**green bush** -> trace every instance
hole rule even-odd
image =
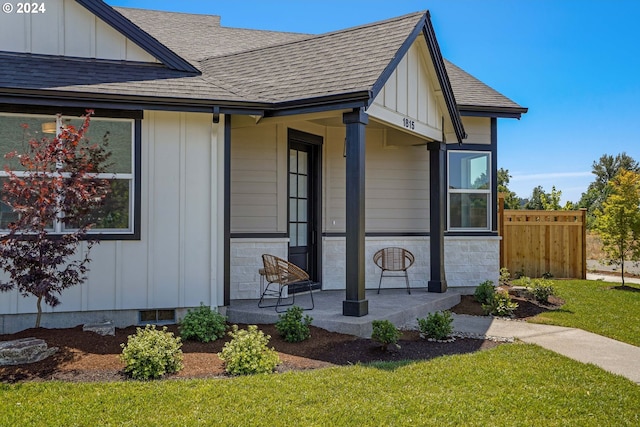
[[[195,340],[207,343],[222,338],[226,330],[226,317],[208,307],[201,303],[200,307],[193,310],[189,309],[185,317],[181,320],[179,325],[181,337],[186,340]]]
[[[489,314],[497,316],[511,316],[518,306],[516,302],[512,301],[510,295],[505,291],[499,291],[495,292],[493,296],[489,302],[481,305],[486,314]]]
[[[491,280],[487,280],[479,284],[480,285],[475,289],[474,296],[475,300],[482,304],[488,304],[492,299],[495,292],[495,288]]]
[[[433,338],[437,340],[442,340],[448,337],[452,333],[453,329],[452,325],[453,319],[449,311],[445,310],[446,311],[429,313],[426,318],[417,318],[420,332],[427,338]]]
[[[371,339],[375,341],[380,342],[384,351],[386,351],[389,344],[394,344],[397,348],[401,348],[397,343],[402,334],[389,320],[373,320],[372,323],[372,334]]]
[[[247,330],[239,329],[237,325],[233,325],[228,335],[232,337],[232,341],[226,342],[221,352],[217,355],[225,362],[225,371],[233,375],[243,375],[261,373],[271,373],[280,362],[277,352],[272,348],[267,347],[270,337],[259,330],[256,325],[249,325]]]
[[[504,267],[499,269],[499,284],[502,286],[510,285],[511,274],[510,273],[508,269],[509,268]]]
[[[279,321],[274,325],[286,342],[299,342],[308,339],[311,335],[309,326],[313,320],[309,315],[303,316],[303,309],[297,306],[293,306],[286,311],[286,313],[279,315]]]
[[[182,344],[180,337],[174,337],[173,333],[167,332],[167,328],[163,327],[162,331],[156,330],[155,325],[146,325],[145,329],[137,328],[137,334],[128,336],[127,344],[121,344],[122,349],[121,360],[126,364],[125,371],[131,378],[141,380],[156,379],[168,373],[175,373],[182,369],[183,354],[181,348]]]
[[[554,294],[555,290],[551,281],[544,279],[534,279],[530,285],[527,289],[534,297],[537,301],[543,303],[547,303],[550,296]]]

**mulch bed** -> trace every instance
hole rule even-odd
[[[271,336],[270,345],[278,351],[282,363],[278,367],[278,371],[314,369],[337,365],[347,365],[377,361],[426,360],[445,355],[469,353],[492,348],[501,344],[490,340],[458,338],[453,342],[441,343],[421,339],[417,331],[405,331],[399,343],[400,348],[391,347],[383,352],[378,342],[312,327],[311,338],[300,343],[288,343],[282,340],[273,325],[259,325],[260,329]],[[42,361],[30,364],[0,367],[0,381],[8,383],[57,380],[75,382],[98,381],[120,381],[128,379],[123,372],[124,366],[119,357],[122,350],[120,344],[126,342],[128,336],[136,332],[135,326],[116,330],[115,336],[102,336],[92,332],[82,332],[82,326],[62,329],[28,329],[15,334],[0,335],[0,341],[29,337],[42,338],[51,347],[58,347],[58,351],[52,356]],[[182,349],[184,356],[184,370],[167,378],[212,378],[226,376],[223,364],[217,355],[229,338],[206,344],[192,341],[184,341]],[[559,306],[562,301],[553,301],[553,305],[543,306],[518,298],[514,298],[520,305],[514,317],[522,319]],[[450,310],[455,313],[462,314],[482,315],[482,309],[472,296],[463,296],[461,303]],[[173,324],[168,330],[178,335],[178,328]]]

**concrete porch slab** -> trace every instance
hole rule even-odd
[[[367,338],[371,336],[372,329],[371,325],[373,320],[389,320],[398,328],[415,328],[417,324],[416,319],[420,317],[426,317],[427,313],[449,309],[460,302],[460,293],[450,289],[445,293],[429,293],[424,289],[412,289],[412,294],[408,294],[405,289],[385,289],[378,295],[376,290],[366,290],[366,296],[369,306],[369,314],[361,317],[342,316],[342,304],[345,298],[345,291],[314,291],[315,308],[304,312],[313,318],[312,325],[334,332],[338,332]],[[261,324],[275,324],[279,319],[278,315],[273,308],[258,308],[258,300],[232,300],[226,311],[230,323]],[[296,305],[303,307],[310,307],[310,299],[308,293],[296,294]]]

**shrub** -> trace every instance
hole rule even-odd
[[[510,284],[511,275],[509,271],[506,267],[504,267],[499,269],[499,283],[501,286],[505,286]]]
[[[371,339],[375,341],[380,342],[384,351],[386,351],[389,344],[394,344],[397,348],[401,348],[397,343],[402,334],[389,320],[374,320],[372,323],[372,334]]]
[[[482,304],[489,304],[495,292],[495,288],[491,280],[487,280],[479,284],[474,293],[475,300]]]
[[[261,373],[271,373],[280,362],[277,352],[272,348],[267,347],[270,337],[259,330],[256,325],[249,325],[247,330],[239,329],[237,325],[233,325],[228,335],[232,337],[232,341],[226,342],[221,352],[217,355],[225,362],[225,371],[233,375],[243,375]]]
[[[181,337],[186,340],[195,340],[207,343],[223,337],[226,329],[226,317],[208,307],[201,303],[200,307],[193,310],[189,309],[185,317],[181,320],[179,325]]]
[[[489,302],[481,305],[485,313],[497,316],[511,316],[515,310],[518,306],[517,302],[512,301],[510,295],[505,291],[499,291],[495,292],[493,296]]]
[[[549,296],[554,294],[555,290],[551,281],[544,279],[534,279],[531,283],[527,289],[533,296],[537,301],[543,303],[547,303]]]
[[[453,329],[452,325],[453,319],[449,311],[429,313],[426,318],[419,318],[417,319],[420,331],[425,337],[440,340],[447,338],[451,334]]]
[[[121,356],[121,360],[126,364],[125,371],[132,379],[145,380],[158,378],[168,373],[175,373],[182,369],[182,365],[183,355],[181,349],[182,344],[180,337],[174,337],[173,333],[167,332],[167,328],[163,327],[162,331],[156,330],[155,325],[146,325],[145,329],[137,328],[137,334],[128,336],[127,344],[120,344],[123,349]]]
[[[274,325],[286,342],[299,342],[308,339],[311,335],[309,326],[313,319],[307,315],[303,318],[303,309],[297,306],[293,306],[286,311],[286,313],[279,315],[279,321]]]

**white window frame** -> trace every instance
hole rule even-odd
[[[116,235],[133,235],[135,223],[135,202],[136,198],[135,189],[135,168],[136,164],[135,153],[135,136],[136,128],[135,119],[123,118],[91,117],[91,122],[99,121],[118,122],[127,122],[131,124],[131,141],[130,146],[131,154],[130,156],[131,160],[130,173],[105,173],[93,174],[90,176],[100,179],[106,179],[110,181],[117,180],[127,180],[129,184],[128,228],[115,228],[111,229],[103,228],[90,229],[87,234]],[[43,118],[56,122],[56,128],[55,137],[59,136],[66,120],[71,119],[80,120],[81,117],[65,115],[32,114],[26,113],[8,113],[0,112],[0,116]],[[62,218],[57,218],[53,224],[52,233],[61,234],[75,231],[77,229],[71,228],[65,228]],[[22,171],[14,171],[14,174],[19,177],[27,176],[28,172]],[[0,167],[0,178],[9,177],[6,171]],[[70,173],[58,173],[63,177],[69,177]]]
[[[484,232],[491,231],[492,227],[492,197],[491,193],[492,189],[492,153],[489,151],[463,150],[447,150],[447,231],[458,232]],[[450,184],[451,178],[451,153],[475,154],[482,155],[487,157],[487,166],[488,189],[453,189]],[[487,199],[486,219],[487,227],[452,227],[451,222],[451,194],[479,194],[486,195]]]

